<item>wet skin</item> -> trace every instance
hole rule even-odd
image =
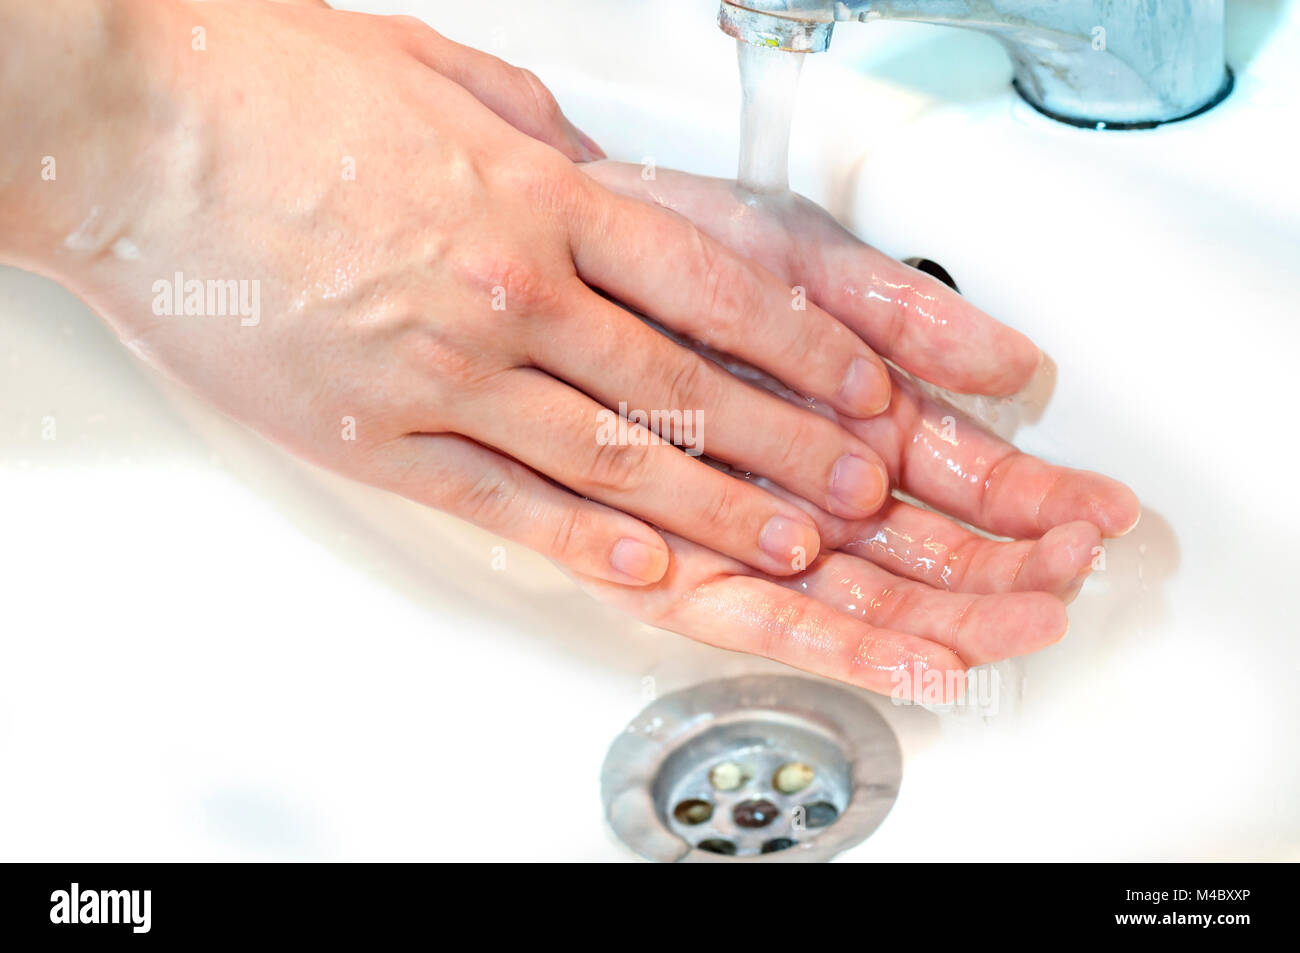
[[[92,6],[65,0],[34,6],[5,0],[5,65],[29,82],[4,86],[14,133],[0,161],[0,259],[42,272],[76,289],[139,355],[276,442],[327,467],[459,515],[547,554],[571,569],[629,585],[661,579],[669,556],[656,527],[698,540],[768,573],[790,573],[788,552],[820,548],[814,523],[792,504],[666,446],[600,441],[597,420],[608,407],[695,409],[709,420],[711,439],[734,462],[756,466],[795,443],[804,463],[772,475],[785,487],[842,516],[868,516],[888,495],[883,462],[848,430],[743,384],[710,362],[654,333],[607,299],[612,295],[686,334],[709,328],[730,351],[854,417],[878,412],[889,400],[888,369],[864,341],[819,308],[775,324],[789,297],[784,283],[669,212],[604,189],[574,164],[599,154],[567,121],[536,77],[446,39],[418,21],[257,0],[108,0]],[[197,280],[259,282],[261,316],[251,326],[209,315],[159,315],[155,282],[178,274]],[[57,180],[39,179],[45,155],[59,159]],[[804,359],[785,360],[796,342]]]
[[[886,693],[897,690],[900,669],[962,673],[967,667],[1036,651],[1062,638],[1068,626],[1065,608],[1091,570],[1103,537],[1126,534],[1140,518],[1139,502],[1129,488],[1103,475],[1060,467],[1021,453],[895,371],[892,405],[872,420],[839,420],[878,452],[890,471],[891,485],[929,508],[894,497],[873,517],[846,521],[798,500],[818,522],[824,550],[798,577],[766,577],[685,540],[668,538],[675,557],[665,580],[645,590],[615,589],[587,579],[587,585],[646,621],[728,648],[761,654],[798,667]],[[992,319],[937,280],[895,261],[857,240],[814,204],[789,194],[754,196],[728,182],[661,170],[647,182],[637,166],[598,161],[584,169],[607,186],[674,210],[807,293],[901,368],[949,389],[971,394],[1010,395],[1029,384],[1041,357],[1027,339]],[[756,383],[795,401],[803,400],[765,375],[749,373]],[[957,521],[1000,537],[978,536]]]
[[[452,513],[546,554],[604,598],[659,626],[881,690],[905,662],[947,671],[1040,648],[1065,632],[1064,602],[1086,575],[1099,535],[1120,533],[1137,521],[1137,500],[1117,482],[1024,457],[929,399],[880,359],[954,391],[1004,395],[1025,386],[1041,359],[1035,346],[934,281],[858,243],[816,207],[788,195],[755,202],[724,183],[596,161],[600,151],[568,122],[537,78],[446,39],[414,20],[341,13],[314,2],[120,0],[91,7],[65,0],[34,5],[0,0],[11,83],[0,89],[0,115],[20,118],[0,159],[0,259],[54,277],[84,298],[137,354],[286,449],[342,473]],[[600,410],[628,407],[693,409],[707,420],[704,451],[728,471],[664,446],[601,445],[596,438]],[[222,317],[161,317],[151,309],[156,279],[181,271],[191,277],[259,280],[261,316],[255,327]],[[891,487],[1011,541],[986,541],[946,518],[893,499]],[[59,179],[32,185],[47,153],[59,156]],[[726,358],[727,369],[680,342],[700,342]],[[674,333],[676,341],[644,324],[615,299]],[[806,288],[807,307],[791,308],[794,285]]]

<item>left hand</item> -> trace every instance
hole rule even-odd
[[[1034,652],[1062,638],[1068,626],[1065,607],[1089,573],[1102,538],[1130,531],[1141,511],[1130,489],[1103,475],[1055,466],[1020,452],[895,371],[892,404],[882,416],[840,423],[867,443],[884,459],[894,486],[940,513],[895,498],[868,520],[843,520],[796,499],[818,522],[824,553],[801,575],[779,579],[757,573],[726,557],[668,535],[672,564],[659,584],[637,590],[582,579],[588,588],[644,620],[722,647],[757,654],[883,693],[915,694],[927,672],[959,677],[935,682],[943,697],[927,693],[926,701],[949,700],[966,667]],[[985,314],[939,281],[883,255],[847,232],[819,207],[795,195],[752,196],[733,183],[662,170],[646,182],[638,167],[599,161],[583,168],[609,188],[674,209],[706,232],[795,286],[866,340],[879,353],[917,377],[958,392],[1009,395],[1028,384],[1041,359],[1029,340]],[[987,539],[963,527],[958,521],[1009,539]],[[782,389],[761,376],[764,387]]]

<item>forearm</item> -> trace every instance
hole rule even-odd
[[[150,73],[166,67],[166,58],[144,50],[157,31],[142,29],[143,23],[159,24],[175,12],[171,4],[158,0],[143,4],[135,0],[0,0],[0,138],[6,145],[0,156],[0,261],[68,280],[85,263],[107,251],[137,215],[148,187],[141,158],[157,116],[159,77]]]

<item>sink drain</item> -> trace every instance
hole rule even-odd
[[[751,676],[710,682],[664,696],[643,710],[611,745],[602,769],[602,797],[608,822],[620,839],[642,856],[658,861],[769,860],[825,860],[868,837],[881,823],[896,798],[901,776],[901,755],[893,732],[872,706],[853,692],[830,684],[789,676]]]

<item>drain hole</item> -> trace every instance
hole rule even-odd
[[[733,819],[739,827],[753,829],[767,826],[775,820],[779,812],[778,808],[771,800],[761,799],[751,799],[736,805],[733,810]]]
[[[673,813],[676,820],[684,825],[698,825],[711,819],[713,814],[713,805],[707,801],[700,799],[689,799],[678,803],[675,807]]]
[[[725,791],[733,791],[739,789],[752,778],[752,772],[741,764],[729,761],[718,764],[710,771],[709,778],[711,784],[716,790]]]
[[[815,776],[813,768],[802,762],[789,762],[780,766],[773,775],[772,784],[780,793],[793,794],[803,790],[811,784]]]
[[[832,803],[822,801],[810,804],[805,806],[805,823],[808,828],[820,828],[830,825],[838,816],[838,810]]]
[[[955,291],[960,291],[954,279],[944,267],[931,259],[918,257],[906,258],[904,263],[937,279]]]
[[[747,676],[705,683],[658,699],[643,711],[614,739],[601,770],[601,796],[607,822],[617,836],[646,858],[664,861],[753,861],[767,863],[824,860],[862,841],[877,828],[892,804],[901,776],[901,750],[893,733],[876,708],[852,691],[824,682],[789,676]],[[857,790],[857,778],[871,778],[864,790]]]

